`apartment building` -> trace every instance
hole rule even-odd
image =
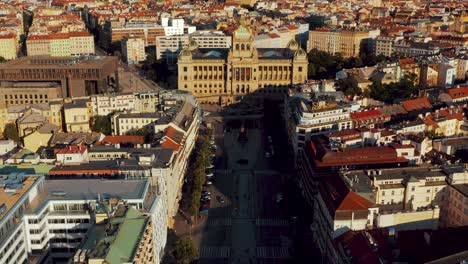
[[[142,213],[136,209],[122,204],[120,204],[107,216],[102,212],[99,220],[88,232],[87,239],[82,242],[82,244],[73,256],[72,263],[81,264],[104,262],[109,263],[158,263],[153,247],[153,223],[150,217]]]
[[[27,52],[28,56],[39,56],[44,55],[56,57],[91,55],[95,54],[94,39],[93,35],[85,31],[75,31],[77,32],[61,33],[51,33],[43,35],[35,34],[30,34],[26,40]]]
[[[304,147],[305,142],[310,140],[314,136],[343,130],[353,128],[353,124],[349,114],[353,111],[353,105],[345,103],[338,103],[334,101],[306,100],[302,97],[291,97],[286,104],[285,114],[289,136],[293,146],[295,153]]]
[[[192,26],[189,26],[185,25],[185,23],[184,19],[178,18],[161,17],[161,25],[164,29],[164,33],[166,36],[179,35],[190,34],[196,31],[196,27]]]
[[[146,58],[145,47],[145,43],[143,39],[130,36],[128,38],[127,36],[123,38],[122,43],[122,52],[123,60],[128,64],[137,64],[145,60]]]
[[[449,185],[446,191],[446,198],[444,201],[443,210],[441,216],[441,226],[446,227],[455,227],[464,226],[468,225],[468,173],[466,169],[462,167],[455,167],[451,169],[451,174],[447,181]]]
[[[457,135],[463,132],[461,128],[464,123],[465,115],[462,108],[456,107],[452,107],[450,108],[443,108],[439,109],[434,112],[426,114],[423,118],[425,125],[426,123],[427,130],[437,135],[448,136],[453,136]]]
[[[151,46],[155,45],[156,37],[165,35],[164,28],[160,25],[153,22],[128,22],[110,21],[106,20],[103,29],[101,33],[101,46],[104,48],[110,48],[112,44],[122,41],[125,37],[132,36],[136,38],[144,39],[145,46]]]
[[[66,126],[66,132],[90,132],[90,121],[91,117],[90,110],[88,106],[89,99],[76,99],[72,101],[64,103],[63,109],[64,117],[64,122]]]
[[[212,48],[229,49],[232,44],[232,37],[228,36],[223,33],[219,31],[198,31],[192,34],[176,35],[172,35],[160,36],[156,37],[156,58],[159,59],[164,58],[177,60],[177,56],[185,45],[197,46],[200,48]]]
[[[77,179],[73,180],[49,180],[44,182],[42,191],[36,193],[37,197],[33,198],[27,213],[24,215],[23,228],[27,231],[24,237],[29,255],[37,260],[52,261],[59,263],[68,263],[94,225],[99,224],[108,210],[107,206],[115,206],[123,202],[135,209],[145,212],[152,218],[153,222],[152,228],[154,245],[155,263],[159,263],[166,239],[166,223],[164,202],[161,196],[154,191],[150,186],[149,180],[111,180],[89,179]],[[121,250],[130,251],[134,248],[122,247]]]
[[[358,57],[361,51],[365,49],[367,44],[366,41],[376,34],[368,30],[346,29],[337,29],[323,28],[309,31],[308,45],[307,50],[310,51],[314,49],[332,54],[340,53],[344,58],[353,57]]]
[[[27,232],[24,227],[25,223],[23,219],[23,215],[28,209],[32,200],[34,199],[39,191],[44,188],[44,177],[40,176],[25,176],[25,174],[13,174],[0,178],[0,262],[5,264],[28,263],[28,241],[26,240]]]
[[[200,49],[196,46],[187,46],[180,52],[178,60],[178,89],[185,91],[189,91],[200,100],[226,103],[234,101],[239,96],[252,93],[277,93],[281,94],[286,92],[285,88],[293,84],[303,83],[307,78],[307,54],[294,39],[286,49],[258,49],[253,46],[253,35],[251,29],[241,25],[233,34],[233,45],[231,49]]]
[[[396,41],[393,45],[393,52],[394,54],[398,54],[400,56],[412,57],[419,56],[428,56],[437,54],[440,52],[440,48],[438,46],[431,42],[421,42],[402,40],[398,40],[400,41]]]
[[[0,57],[2,57],[7,60],[9,60],[16,59],[18,54],[19,49],[19,45],[18,43],[16,34],[12,32],[7,31],[4,31],[0,32]]]
[[[396,40],[394,37],[378,36],[380,37],[377,37],[375,45],[375,50],[374,52],[376,56],[382,55],[388,57],[392,56],[393,52],[393,47]]]
[[[89,103],[92,110],[92,116],[105,116],[114,112],[118,112],[122,111],[133,110],[135,103],[136,99],[134,94],[105,94],[101,95],[94,95],[90,97],[90,101]]]
[[[157,113],[118,113],[112,116],[112,131],[113,135],[125,135],[131,132],[134,132],[140,129],[146,128],[150,131],[154,131],[154,125],[158,120],[162,118],[161,114]]]

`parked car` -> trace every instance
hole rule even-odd
[[[207,181],[206,184],[208,185],[212,185],[214,183],[211,181]]]
[[[217,196],[217,200],[221,203],[223,204],[225,201],[223,197],[221,196]]]
[[[210,169],[214,168],[214,164],[211,164],[205,167],[206,169]]]
[[[271,156],[269,152],[266,152],[265,156],[267,157],[265,158],[270,158],[270,156]]]
[[[206,170],[206,176],[209,177],[213,177],[214,175],[214,174],[212,170]]]

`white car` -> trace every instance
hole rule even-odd
[[[214,184],[210,181],[207,181],[206,183],[207,185],[211,185]]]

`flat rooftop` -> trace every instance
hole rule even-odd
[[[1,187],[0,190],[0,205],[5,203],[6,207],[6,210],[2,213],[0,215],[0,222],[2,222],[3,218],[9,213],[14,206],[30,189],[34,184],[40,177],[38,176],[25,176],[24,179],[25,179],[22,183],[22,187],[21,187],[17,189],[13,192],[6,192],[5,188]]]
[[[68,180],[46,180],[45,185],[45,190],[48,194],[46,199],[55,200],[62,200],[85,199],[92,200],[97,199],[99,194],[128,199],[139,199],[143,198],[148,182],[147,180],[111,180],[89,179],[74,179]],[[54,196],[52,192],[59,191],[66,193],[62,196]]]
[[[118,198],[126,200],[133,199],[144,199],[147,188],[149,184],[149,180],[112,180],[90,179],[66,179],[62,180],[45,180],[44,190],[30,203],[30,208],[33,212],[39,209],[48,201],[67,200],[98,200],[98,194],[107,197]]]
[[[373,171],[381,171],[381,175],[371,175],[367,176],[367,171],[365,170],[350,171],[348,175],[355,175],[358,177],[363,179],[367,177],[374,177],[379,180],[386,179],[390,180],[395,179],[405,179],[412,176],[416,178],[416,179],[420,179],[428,177],[446,177],[446,173],[440,168],[434,167],[406,167],[402,168],[383,169],[375,170]]]
[[[99,68],[104,66],[110,63],[117,65],[117,57],[109,56],[94,56],[72,57],[62,57],[40,56],[34,56],[30,57],[23,57],[0,64],[0,71],[5,70],[32,69],[40,68],[44,69],[49,68],[92,68]]]

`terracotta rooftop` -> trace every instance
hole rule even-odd
[[[85,31],[76,31],[78,32],[60,33],[55,33],[43,35],[30,35],[28,38],[28,40],[38,40],[57,39],[67,39],[71,37],[83,37],[92,36],[89,32]]]
[[[83,154],[87,149],[87,147],[85,146],[68,146],[64,148],[59,150],[57,153],[58,154]]]
[[[376,109],[372,110],[371,110],[360,112],[355,112],[350,114],[351,119],[364,119],[377,117],[382,115],[382,113],[380,110]]]
[[[418,98],[401,102],[402,107],[407,111],[412,111],[425,109],[432,108],[432,106],[427,97],[420,97],[422,98]]]
[[[103,140],[98,143],[99,145],[110,144],[123,144],[127,143],[136,144],[144,144],[144,136],[106,136]]]
[[[450,89],[448,89],[448,93],[452,98],[453,99],[457,99],[461,98],[468,97],[468,86],[464,87],[462,87]]]

